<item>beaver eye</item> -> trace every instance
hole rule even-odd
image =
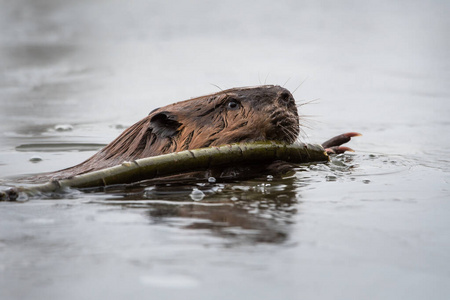
[[[239,101],[235,100],[230,100],[227,105],[228,109],[233,110],[237,109],[241,106],[240,105]]]

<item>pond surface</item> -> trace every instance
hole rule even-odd
[[[332,163],[299,167],[296,173],[281,179],[264,178],[226,183],[199,183],[88,193],[73,191],[53,199],[35,199],[0,203],[0,299],[448,299],[450,292],[450,69],[449,53],[450,5],[445,1],[339,1],[260,1],[256,4],[239,1],[130,1],[88,1],[18,0],[0,2],[0,187],[15,184],[14,178],[68,167],[86,159],[156,107],[197,96],[232,87],[264,84],[282,84],[295,94],[302,116],[302,141],[318,143],[343,132],[354,131],[364,133],[349,144],[356,152],[334,157]]]

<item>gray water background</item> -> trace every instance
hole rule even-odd
[[[295,175],[279,180],[259,179],[228,184],[201,184],[124,192],[90,193],[71,193],[61,199],[35,199],[19,203],[0,202],[0,299],[425,299],[448,299],[450,295],[450,132],[450,20],[450,3],[446,1],[119,1],[0,0],[0,185],[14,184],[14,176],[56,170],[81,162],[156,107],[201,95],[236,86],[279,84],[293,91],[298,103],[314,102],[301,106],[303,141],[320,142],[341,132],[356,131],[364,134],[349,144],[357,152],[335,158],[332,164],[301,167]],[[197,188],[205,194],[202,200],[195,198]]]

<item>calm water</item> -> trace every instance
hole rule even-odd
[[[196,184],[155,188],[151,187],[93,193],[71,192],[61,199],[36,199],[19,203],[0,202],[0,299],[447,299],[450,295],[450,64],[449,56],[450,6],[447,1],[338,1],[260,1],[256,4],[228,1],[114,1],[0,0],[0,186],[14,184],[14,177],[59,169],[79,163],[156,107],[217,91],[215,85],[226,88],[264,83],[284,85],[293,92],[299,104],[318,99],[301,107],[304,141],[319,142],[342,132],[357,131],[365,134],[349,144],[357,152],[336,157],[331,164],[303,167],[290,177],[274,180],[264,178],[226,184]]]

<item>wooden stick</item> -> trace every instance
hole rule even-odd
[[[182,151],[174,153],[140,159],[130,162],[125,162],[120,165],[64,179],[51,181],[47,183],[24,187],[13,188],[6,191],[0,192],[0,200],[13,200],[13,193],[24,192],[31,195],[39,193],[45,193],[54,192],[64,188],[86,188],[130,183],[165,176],[180,174],[187,172],[206,170],[214,167],[239,165],[244,163],[249,164],[263,163],[268,164],[273,161],[278,160],[299,164],[304,163],[324,162],[329,161],[329,157],[322,146],[317,144],[305,144],[301,143],[288,145],[274,142],[257,142],[253,143],[244,143]]]

